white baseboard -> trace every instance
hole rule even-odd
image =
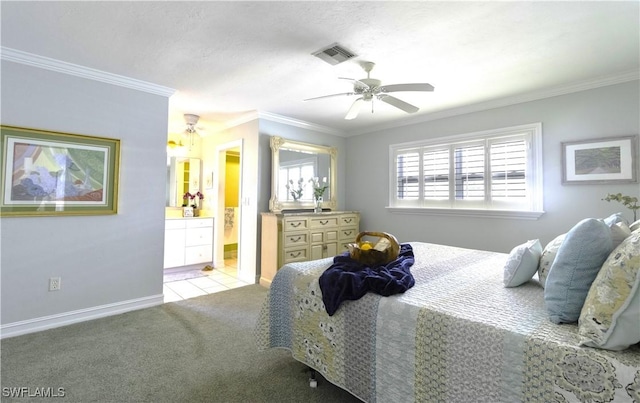
[[[127,312],[140,309],[156,306],[164,303],[164,297],[161,293],[157,295],[125,301],[53,315],[11,323],[0,326],[0,339],[18,336],[72,324]]]

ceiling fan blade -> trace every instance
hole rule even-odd
[[[363,97],[356,99],[351,106],[347,114],[344,119],[347,120],[351,120],[356,118],[359,112],[361,103],[363,102]]]
[[[337,77],[340,79],[349,81],[356,87],[360,88],[364,90],[370,89],[369,85],[368,85],[361,81],[354,79],[342,77]]]
[[[433,91],[434,87],[427,83],[410,83],[406,84],[399,84],[380,86],[380,92],[384,93],[406,91]]]
[[[332,97],[340,96],[344,96],[357,95],[356,93],[352,92],[348,92],[344,93],[333,94],[322,96],[312,98],[304,99],[304,101],[314,100]]]
[[[392,96],[383,94],[378,96],[378,99],[384,102],[400,109],[408,113],[413,113],[418,112],[419,108],[401,100]]]

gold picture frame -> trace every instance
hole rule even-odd
[[[0,217],[92,215],[117,214],[120,147],[120,140],[114,139],[2,125],[0,129],[0,143],[2,147],[2,164],[0,164]]]

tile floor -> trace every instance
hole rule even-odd
[[[165,282],[163,286],[164,302],[172,302],[209,294],[249,285],[241,280],[237,279],[237,259],[225,259],[225,266],[220,268],[214,268],[212,271],[206,272],[206,276],[191,279]]]

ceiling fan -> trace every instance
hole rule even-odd
[[[373,100],[374,98],[400,109],[408,113],[413,113],[418,112],[419,108],[388,94],[393,92],[414,91],[433,91],[435,87],[426,83],[409,83],[403,84],[381,85],[381,80],[370,78],[370,73],[376,63],[371,62],[361,62],[361,66],[367,74],[367,77],[359,80],[349,78],[339,77],[339,79],[347,80],[353,83],[354,88],[353,92],[348,92],[328,95],[306,99],[306,101],[338,96],[350,96],[355,95],[360,96],[353,103],[345,117],[346,120],[351,120],[357,117],[361,106],[365,102],[372,102],[372,114],[373,112]]]
[[[190,149],[194,145],[194,141],[195,135],[200,135],[197,130],[195,125],[198,123],[200,116],[193,114],[184,114],[184,118],[187,126],[184,132],[184,136],[188,137],[190,144]],[[198,127],[197,129],[200,130],[203,128]]]

